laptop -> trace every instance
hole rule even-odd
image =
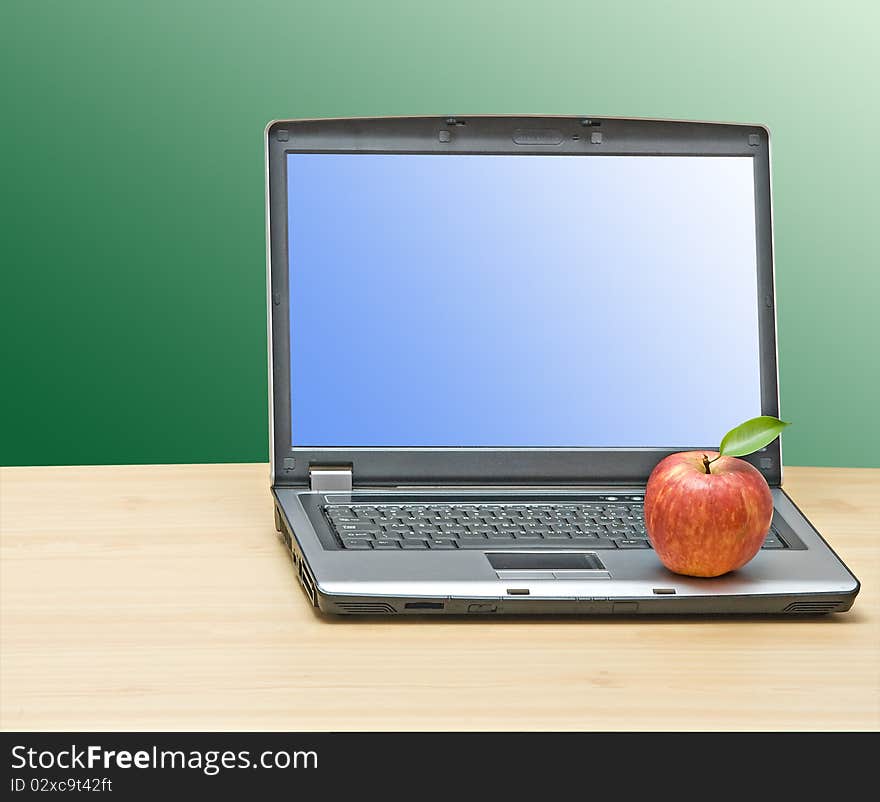
[[[461,116],[272,121],[266,128],[271,487],[277,527],[310,604],[324,613],[389,615],[632,614],[817,614],[849,610],[860,583],[783,490],[779,440],[747,458],[768,480],[775,504],[772,525],[762,549],[744,568],[712,580],[676,575],[661,565],[646,536],[642,505],[647,478],[660,459],[676,451],[716,448],[726,430],[758,414],[779,416],[771,215],[769,131],[758,125],[583,117]]]

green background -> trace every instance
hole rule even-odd
[[[2,461],[4,465],[267,460],[262,131],[271,118],[410,114],[533,113],[662,117],[766,123],[772,131],[782,413],[795,424],[784,437],[788,464],[880,466],[878,332],[877,204],[880,73],[877,2],[551,2],[187,2],[46,2],[6,0],[0,13],[2,88],[2,319],[4,348]],[[725,308],[723,298],[705,312],[707,333]]]

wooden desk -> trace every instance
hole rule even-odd
[[[519,730],[836,729],[880,729],[880,470],[788,468],[785,487],[862,581],[862,591],[850,613],[807,619],[430,619],[324,619],[308,606],[273,528],[266,465],[237,465],[10,468],[0,471],[0,525],[2,529],[0,727],[7,730],[190,730],[507,729]]]

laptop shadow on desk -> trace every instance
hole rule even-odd
[[[563,624],[574,626],[604,626],[634,624],[650,624],[659,626],[685,623],[695,625],[724,625],[780,623],[795,625],[801,624],[852,625],[865,623],[868,619],[859,611],[854,609],[843,613],[811,614],[766,614],[758,615],[736,614],[717,615],[709,614],[631,614],[583,615],[533,614],[527,615],[503,614],[396,614],[382,615],[364,614],[342,615],[325,614],[316,608],[312,608],[313,617],[323,623],[337,626],[361,623],[383,623],[396,626],[430,625],[448,623],[469,626],[503,623],[521,625],[532,623]]]

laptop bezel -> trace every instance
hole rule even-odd
[[[354,484],[366,486],[499,486],[642,485],[657,462],[665,455],[680,450],[717,448],[717,444],[683,444],[665,449],[649,448],[310,448],[291,445],[287,212],[287,154],[292,152],[537,154],[622,155],[744,156],[753,158],[756,194],[755,212],[757,253],[756,302],[758,309],[762,414],[779,416],[773,257],[769,131],[762,125],[570,116],[465,116],[457,117],[403,117],[276,120],[265,129],[270,435],[271,478],[273,486],[305,486],[312,465],[353,465]],[[773,486],[781,484],[781,455],[779,440],[748,458]]]

